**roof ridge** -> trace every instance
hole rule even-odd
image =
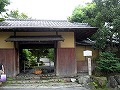
[[[40,19],[5,19],[5,21],[40,21],[53,22],[65,22],[74,24],[79,25],[84,25],[89,26],[89,24],[87,23],[74,22],[71,22],[67,20],[52,20]]]
[[[81,27],[84,28],[91,27],[88,23],[84,23],[74,22],[70,22],[66,20],[47,20],[33,19],[5,19],[5,21],[1,22],[0,23],[0,27],[18,27],[16,28],[21,27],[43,27],[47,28],[45,27],[49,28],[47,27],[52,28],[77,28]]]
[[[85,25],[89,26],[89,24],[87,23],[85,23],[73,22],[74,24],[79,25]]]
[[[58,22],[63,21],[61,22],[65,21],[63,22],[68,22],[68,20],[52,20],[40,19],[6,19],[4,20],[11,21],[60,21]]]

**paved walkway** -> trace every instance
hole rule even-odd
[[[72,83],[63,83],[59,82],[61,83],[32,83],[26,84],[28,83],[22,84],[9,84],[5,85],[3,84],[0,88],[0,90],[34,90],[32,89],[37,90],[39,89],[40,90],[53,90],[51,89],[56,90],[90,90],[88,89],[87,89],[81,86],[81,85],[74,82],[75,83],[70,82]]]
[[[3,83],[0,87],[0,90],[34,90],[32,89],[36,90],[40,89],[38,90],[52,90],[50,89],[57,90],[90,90],[83,87],[82,86],[82,85],[75,82],[71,82],[70,79],[72,78],[67,78],[53,77],[49,76],[49,78],[47,75],[47,79],[45,76],[41,77],[35,76],[29,76],[25,77],[17,77],[17,78],[12,80],[8,80],[8,81]]]
[[[90,89],[86,89],[82,87],[75,87],[71,88],[73,87],[69,88],[64,87],[60,88],[62,87],[58,88],[0,88],[0,90],[88,90]]]

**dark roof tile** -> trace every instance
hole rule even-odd
[[[49,27],[58,28],[56,27],[60,28],[64,28],[75,27],[73,28],[82,27],[91,27],[86,23],[73,23],[69,22],[66,20],[35,20],[31,19],[27,20],[15,19],[8,19],[2,22],[0,22],[0,27],[6,26],[7,27]]]
[[[2,22],[0,22],[0,32],[75,32],[76,38],[77,38],[76,41],[82,40],[90,36],[97,31],[98,28],[94,27],[90,27],[87,23],[73,23],[69,22],[66,20],[35,20],[31,19],[27,20],[15,19],[8,19]]]

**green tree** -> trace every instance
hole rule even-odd
[[[54,61],[54,49],[50,48],[52,49],[48,49],[48,52],[47,57],[52,61]]]
[[[105,75],[107,75],[114,72],[120,72],[120,58],[117,58],[115,54],[108,52],[103,52],[101,53],[100,53],[99,57],[96,59],[97,63],[96,70],[99,71]]]
[[[47,49],[43,48],[39,48],[41,49],[30,49],[30,51],[32,55],[33,56],[37,58],[37,62],[39,62],[39,59],[42,57],[47,56],[48,52],[49,53]]]
[[[6,11],[5,6],[8,6],[6,5],[10,4],[9,0],[0,0],[0,15],[2,16],[2,12],[5,12]],[[0,21],[3,21],[5,19],[3,17],[0,17]]]
[[[31,52],[27,49],[23,49],[22,52],[23,55],[22,56],[23,60],[28,61],[26,60],[30,60],[32,56],[31,57]]]
[[[120,53],[119,55],[120,49],[120,16],[118,16],[117,19],[114,19],[113,24],[113,26],[116,32],[117,31],[118,32],[116,36],[117,39],[119,44],[118,43],[118,48],[117,55],[120,59]]]
[[[114,45],[115,43],[120,41],[120,40],[116,40],[120,38],[115,39],[115,38],[120,36],[119,29],[120,31],[119,27],[120,25],[119,21],[120,15],[120,0],[93,0],[93,2],[88,4],[84,7],[78,6],[73,12],[73,13],[69,19],[71,22],[75,22],[88,23],[92,26],[98,27],[99,28],[96,34],[97,35],[95,35],[90,39],[92,39],[96,40],[96,45],[95,43],[94,48],[104,51],[106,51],[106,47],[108,47],[109,45],[110,49],[108,50],[112,51],[115,49],[113,49],[115,45]],[[114,36],[114,41],[116,42],[113,42],[113,38]],[[119,45],[118,49],[119,51],[119,47],[120,47]],[[109,40],[109,44],[108,42]]]
[[[120,26],[120,23],[116,24],[112,24],[115,23],[116,19],[118,22],[120,15],[120,0],[94,0],[94,1],[96,4],[96,10],[100,12],[102,17],[99,21],[101,20],[103,23],[102,23],[100,27],[99,25],[100,31],[104,32],[102,33],[106,33],[107,30],[107,32],[108,34],[104,36],[108,38],[104,41],[108,42],[107,40],[109,40],[109,43],[110,51],[111,51],[115,50],[113,49],[115,45],[114,44],[119,41],[117,39],[116,37],[120,36],[119,31],[118,31],[119,27],[117,26]],[[101,36],[97,37],[100,38],[96,41],[98,42],[99,39],[100,41]],[[107,43],[103,44],[107,47]],[[113,42],[113,38],[114,40],[116,42]],[[106,30],[106,31],[105,32],[104,27]],[[114,28],[117,27],[118,29]],[[118,49],[119,51],[119,46]]]
[[[39,49],[32,49],[28,50],[31,52],[31,55],[37,58],[37,62],[39,62],[39,59],[43,57],[47,57],[48,58],[52,61],[54,61],[54,49],[52,48],[47,49],[49,48],[41,48]]]
[[[24,65],[24,63],[26,67],[29,68],[32,66],[35,66],[36,64],[35,57],[36,59],[36,57],[32,55],[31,51],[28,49],[22,49],[22,54],[21,65],[23,69]]]
[[[84,7],[79,5],[80,6],[76,7],[72,14],[68,19],[70,20],[68,21],[74,22],[87,23],[88,23],[93,26],[96,26],[93,24],[95,24],[93,20],[94,20],[96,14],[93,14],[96,12],[95,9],[96,4],[94,3],[88,3],[90,4],[86,4],[88,5]]]
[[[11,10],[9,14],[8,12],[6,18],[10,18],[19,19],[28,19],[29,18],[25,13],[21,13],[17,10],[12,10],[12,12]]]

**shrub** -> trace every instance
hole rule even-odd
[[[116,72],[119,70],[120,70],[120,59],[115,56],[116,55],[110,52],[104,52],[100,53],[100,54],[98,58],[96,58],[96,62],[97,66],[96,64],[96,70],[99,71],[104,74],[108,74],[107,75],[111,73]]]

